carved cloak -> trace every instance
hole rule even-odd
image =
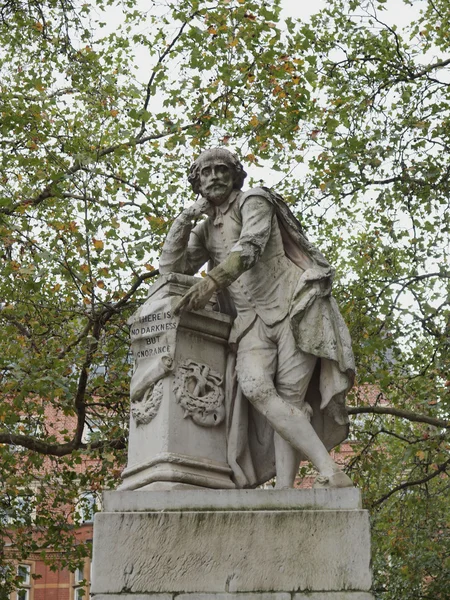
[[[247,191],[247,195],[261,195],[273,203],[276,213],[287,257],[302,270],[291,301],[289,314],[292,330],[299,349],[319,358],[305,398],[313,410],[312,425],[328,450],[345,440],[348,435],[348,419],[344,398],[354,383],[355,367],[349,332],[333,297],[329,295],[334,271],[320,252],[308,242],[300,225],[280,196],[263,187]],[[256,487],[275,476],[275,463],[273,437],[273,429],[267,421],[244,397],[238,384],[235,369],[236,355],[231,353],[228,362],[225,386],[227,413],[228,462],[233,471],[234,480],[238,488]]]

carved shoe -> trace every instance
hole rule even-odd
[[[313,485],[313,489],[326,488],[338,488],[353,487],[353,482],[343,471],[338,471],[330,476],[318,475]]]

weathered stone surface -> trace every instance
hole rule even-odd
[[[175,594],[175,600],[193,600],[195,598],[199,600],[291,600],[291,594],[282,592],[278,593],[223,593],[213,594]]]
[[[95,600],[173,600],[174,596],[173,594],[129,594],[125,593],[123,594],[95,594]]]
[[[292,600],[375,600],[372,594],[368,592],[361,592],[343,591],[341,592],[322,592],[306,594],[302,593],[296,593],[292,595]]]
[[[95,595],[95,600],[291,600],[291,593],[243,593],[231,594],[227,593],[221,594],[196,594],[152,594],[136,595],[124,594],[118,595],[114,594],[100,595]]]
[[[281,506],[284,510],[314,509],[361,509],[361,492],[355,488],[331,489],[285,490],[268,489],[248,490],[184,490],[182,494],[164,491],[154,491],[150,493],[143,491],[123,491],[105,492],[103,496],[103,511],[108,512],[137,512],[185,510],[278,510]]]
[[[276,593],[237,593],[175,594],[119,594],[105,594],[95,595],[95,600],[373,600],[372,594],[365,592],[345,592],[324,592],[300,594],[284,592]]]
[[[123,472],[121,489],[127,490],[159,488],[172,489],[174,484],[226,489],[236,487],[231,480],[231,469],[227,463],[224,393],[223,381],[226,363],[228,337],[230,329],[230,316],[212,311],[212,303],[204,310],[175,316],[174,308],[180,295],[197,279],[186,275],[172,274],[160,278],[151,289],[147,300],[129,320],[135,366],[130,388],[131,404],[130,430],[127,467]]]
[[[273,592],[354,590],[368,591],[371,585],[369,524],[367,511],[355,510],[280,510],[186,511],[167,512],[99,513],[95,516],[94,545],[93,593],[176,593]]]

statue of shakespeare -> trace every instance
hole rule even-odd
[[[226,393],[234,396],[229,402],[228,458],[237,487],[254,487],[271,478],[276,469],[276,488],[292,488],[302,458],[307,457],[319,472],[314,487],[350,487],[353,483],[331,458],[328,451],[348,437],[348,423],[344,398],[354,382],[354,362],[349,333],[331,293],[334,270],[319,251],[308,242],[301,227],[280,196],[265,188],[256,188],[243,192],[242,188],[246,173],[235,155],[222,147],[203,152],[191,166],[189,181],[200,198],[176,218],[165,241],[160,260],[160,272],[194,274],[207,260],[212,266],[206,277],[194,285],[180,301],[176,310],[197,310],[204,307],[214,292],[227,289],[234,306],[235,316],[229,342],[238,352],[231,358]],[[237,377],[237,385],[233,385],[233,375]],[[204,214],[207,218],[197,223]]]

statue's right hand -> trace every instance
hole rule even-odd
[[[187,311],[197,310],[204,308],[213,294],[219,287],[213,278],[207,276],[200,280],[190,288],[188,292],[184,295],[175,307],[174,314],[177,315],[183,310],[189,310]]]
[[[191,218],[197,218],[204,214],[208,215],[208,216],[212,214],[213,208],[211,204],[207,199],[203,197],[199,197],[193,204],[186,208],[184,212]]]

